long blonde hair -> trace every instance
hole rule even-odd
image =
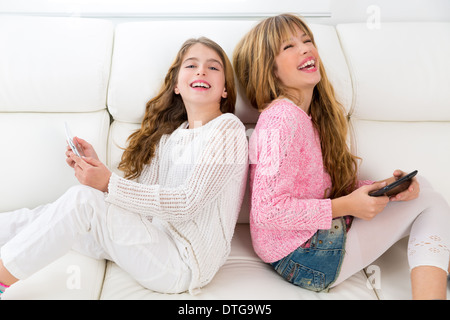
[[[295,33],[297,27],[307,34],[316,46],[312,32],[302,19],[292,14],[284,14],[268,18],[260,22],[242,38],[236,47],[233,57],[233,63],[237,78],[252,106],[262,112],[272,101],[288,94],[278,79],[275,74],[275,59],[279,52],[282,43]],[[332,86],[327,77],[323,64],[319,63],[319,68],[321,79],[314,89],[310,109],[311,117],[314,125],[318,131],[320,138],[324,167],[331,176],[332,188],[328,192],[328,197],[335,198],[348,194],[357,187],[357,162],[358,158],[351,153],[347,144],[348,124],[343,106],[337,100]]]
[[[225,84],[227,94],[227,98],[221,98],[220,105],[220,109],[222,113],[234,113],[235,109],[236,94],[233,71],[231,63],[223,49],[215,42],[205,37],[201,37],[197,39],[189,39],[183,44],[170,68],[169,69],[159,93],[153,98],[147,102],[144,116],[140,128],[127,139],[128,145],[123,154],[120,162],[118,168],[123,171],[126,178],[133,179],[139,177],[145,165],[150,163],[155,151],[156,146],[164,134],[170,134],[178,128],[181,124],[187,120],[187,113],[181,96],[173,93],[177,82],[179,72],[184,56],[191,47],[198,43],[202,44],[214,50],[222,60],[224,66]]]

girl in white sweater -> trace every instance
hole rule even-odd
[[[214,42],[206,38],[186,40],[169,70],[159,94],[147,103],[145,115],[140,129],[130,136],[119,167],[124,173],[123,177],[116,175],[100,162],[93,147],[86,141],[75,137],[87,157],[79,158],[68,147],[66,160],[82,185],[71,188],[55,202],[32,210],[22,209],[0,215],[0,239],[1,249],[0,272],[1,291],[19,280],[24,279],[72,249],[95,258],[112,260],[145,287],[162,293],[176,293],[188,290],[192,293],[210,282],[229,254],[231,240],[244,193],[247,173],[247,141],[243,124],[233,115],[236,96],[232,67],[224,51]]]

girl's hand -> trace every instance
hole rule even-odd
[[[90,144],[86,141],[80,138],[76,137],[73,138],[75,144],[77,144],[81,147],[85,157],[93,158],[94,159],[99,160],[98,156],[95,151],[91,144]],[[67,145],[66,152],[66,161],[70,167],[74,168],[75,162],[71,157],[74,154],[72,150],[69,145]]]
[[[108,192],[108,186],[110,178],[112,173],[102,162],[97,159],[90,157],[85,157],[81,158],[77,156],[73,152],[70,158],[74,163],[75,176],[81,184],[89,186],[104,192]]]
[[[343,208],[342,215],[351,215],[360,218],[364,220],[371,220],[379,213],[384,209],[389,202],[389,198],[387,196],[375,197],[369,196],[369,192],[377,190],[386,186],[386,182],[384,181],[382,182],[377,182],[370,185],[366,185],[359,188],[354,191],[350,194],[341,198],[345,201],[345,205]]]
[[[352,199],[353,203],[354,216],[360,218],[364,220],[370,220],[374,218],[377,214],[384,210],[384,209],[389,202],[389,198],[387,196],[375,197],[370,196],[369,193],[376,190],[382,188],[387,185],[384,181],[383,182],[375,183],[368,185],[363,186],[357,189],[349,195]]]
[[[415,176],[414,178],[412,178],[411,182],[408,188],[394,196],[390,196],[390,201],[407,201],[415,199],[419,196],[420,191],[420,187],[418,181]],[[393,174],[393,175],[396,181],[397,180],[407,174],[407,173],[400,170],[395,170]]]

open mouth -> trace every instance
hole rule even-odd
[[[190,85],[192,88],[207,89],[211,88],[211,85],[209,83],[202,81],[195,81]]]
[[[309,59],[309,60],[305,62],[299,66],[298,65],[298,70],[305,71],[314,71],[312,70],[316,69],[316,63],[315,59]]]

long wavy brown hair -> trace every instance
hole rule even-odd
[[[130,135],[127,141],[127,146],[123,153],[118,168],[124,172],[124,176],[129,179],[134,179],[140,176],[145,165],[149,164],[154,155],[156,147],[163,135],[170,134],[178,128],[183,122],[187,121],[187,113],[181,96],[173,93],[177,82],[179,71],[185,55],[192,46],[199,43],[213,49],[220,57],[224,66],[225,84],[227,94],[227,98],[221,98],[220,105],[220,109],[222,113],[234,113],[235,109],[236,93],[233,70],[229,59],[223,49],[215,42],[205,37],[201,37],[197,39],[188,39],[181,47],[165,78],[162,86],[158,94],[153,98],[147,102],[144,117],[142,121],[140,129]]]
[[[284,14],[268,18],[260,22],[243,37],[237,45],[233,55],[233,63],[238,81],[248,98],[251,104],[261,112],[274,100],[283,97],[288,97],[284,87],[275,75],[275,59],[279,52],[282,43],[296,33],[296,27],[305,32],[316,46],[312,32],[303,20],[296,15],[288,14]],[[331,176],[332,188],[326,192],[330,198],[336,198],[352,192],[357,186],[357,172],[358,158],[351,153],[346,141],[349,130],[348,121],[345,115],[345,109],[336,99],[334,90],[327,77],[323,64],[319,63],[319,70],[321,75],[321,79],[314,89],[310,109],[311,117],[320,137],[324,167]]]

